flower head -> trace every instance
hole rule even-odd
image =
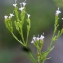
[[[25,7],[22,7],[18,9],[22,11],[24,8]]]
[[[43,40],[45,38],[42,34],[40,37],[40,40]]]
[[[6,19],[9,17],[6,15],[3,17]]]
[[[30,14],[27,14],[28,18],[30,18]]]
[[[32,43],[34,43],[36,41],[37,37],[33,36],[33,38],[31,42]]]
[[[10,13],[9,19],[10,17],[11,19],[14,15]]]
[[[36,42],[34,41],[39,41],[44,39],[45,38],[42,34],[39,38],[39,36],[37,37],[34,36],[31,42],[32,43]]]
[[[59,6],[57,11],[56,9],[56,15],[58,15],[62,12],[59,10]]]
[[[26,4],[25,2],[22,3],[24,7]]]
[[[33,39],[31,42],[32,43],[34,43]]]
[[[16,5],[18,4],[13,4],[14,7],[18,6]]]
[[[26,0],[23,2],[22,3],[24,7],[26,5],[25,1],[26,3]]]
[[[34,42],[36,39],[35,35],[33,38]]]
[[[35,39],[39,41],[41,39],[39,37],[35,37],[37,38]]]

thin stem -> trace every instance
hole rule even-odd
[[[40,63],[41,54],[41,50],[37,49],[37,57],[38,63]]]
[[[20,41],[19,40],[12,32],[13,37],[21,44],[24,46],[26,46]]]
[[[33,62],[33,63],[37,63],[33,56],[29,51],[28,53],[29,55]]]
[[[21,28],[21,37],[23,41],[24,45],[25,43],[23,35],[23,32]]]
[[[29,32],[27,32],[26,44],[27,45],[28,44],[28,40]]]

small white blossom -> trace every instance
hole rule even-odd
[[[33,43],[37,40],[38,41],[43,40],[45,38],[42,34],[39,38],[39,36],[37,37],[34,36],[31,42],[32,43]]]
[[[13,4],[14,7],[18,6],[16,5],[18,4]]]
[[[37,38],[35,39],[39,41],[41,39],[39,37],[35,37]]]
[[[34,42],[36,39],[36,37],[33,37]]]
[[[24,8],[25,7],[22,7],[18,9],[22,11]]]
[[[11,18],[13,15],[14,17],[14,15],[10,13]]]
[[[11,19],[14,15],[10,13],[9,19],[10,17]]]
[[[26,4],[25,2],[22,3],[24,7]]]
[[[42,39],[46,38],[42,35],[41,34],[40,40],[44,40]]]
[[[27,14],[28,18],[30,17],[30,14]]]
[[[63,21],[63,18],[62,19]]]
[[[56,15],[58,15],[62,12],[59,10],[59,6],[57,11],[56,9]]]
[[[3,17],[6,19],[9,17],[6,15]]]
[[[26,0],[23,2],[22,3],[24,7],[26,5],[25,1],[26,3]]]
[[[31,42],[32,43],[34,43],[36,41],[36,37],[34,36]]]
[[[34,43],[33,39],[31,42],[32,43]]]

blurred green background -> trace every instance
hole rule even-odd
[[[45,42],[50,39],[48,37],[49,36],[50,36],[53,30],[54,23],[55,17],[55,13],[58,7],[59,7],[62,12],[63,10],[63,1],[61,0],[27,0],[26,3],[27,3],[26,7],[26,11],[30,14],[31,14],[31,18],[30,16],[31,22],[31,27],[29,39],[29,44],[28,45],[34,55],[36,53],[36,49],[34,48],[33,44],[30,44],[30,43],[34,34],[35,35],[37,36],[39,33],[39,35],[43,34],[43,31],[45,33],[45,37],[47,37],[48,39],[45,40]],[[29,56],[21,49],[23,48],[21,44],[20,46],[20,43],[19,43],[13,38],[11,34],[5,26],[4,20],[4,16],[7,15],[8,15],[13,12],[14,7],[11,5],[16,2],[13,0],[0,0],[0,63],[32,63],[32,62],[29,58]],[[63,28],[62,27],[63,20],[62,22],[61,18],[63,15],[63,13],[60,13],[62,14],[58,17],[60,17],[59,22],[60,26],[59,29]],[[16,36],[19,38],[20,38],[20,37],[16,30],[14,28]],[[17,0],[18,5],[19,3],[25,1],[23,0]],[[48,61],[46,63],[48,62],[53,63],[53,62],[55,60],[51,60],[53,61]],[[25,36],[24,34],[25,38],[26,36],[26,32],[25,34],[26,29],[24,29]],[[50,43],[45,43],[45,46],[43,47],[48,46],[46,45]],[[63,63],[61,62],[54,62],[55,63]],[[44,49],[46,49],[45,47]]]

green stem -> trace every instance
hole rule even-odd
[[[27,47],[28,42],[29,30],[27,33],[26,44]]]
[[[40,63],[41,55],[41,50],[37,49],[37,57],[38,63]]]
[[[33,63],[37,63],[33,56],[29,51],[28,53],[29,55],[33,62]]]
[[[24,46],[26,46],[15,36],[12,32],[13,37],[21,44]]]
[[[58,18],[59,20],[58,16],[55,16],[55,18],[54,29],[52,38],[49,48],[52,46],[53,42],[54,35],[56,34],[58,26],[59,26],[58,23]]]
[[[25,43],[23,35],[23,32],[21,28],[21,37],[23,41],[24,45]]]

